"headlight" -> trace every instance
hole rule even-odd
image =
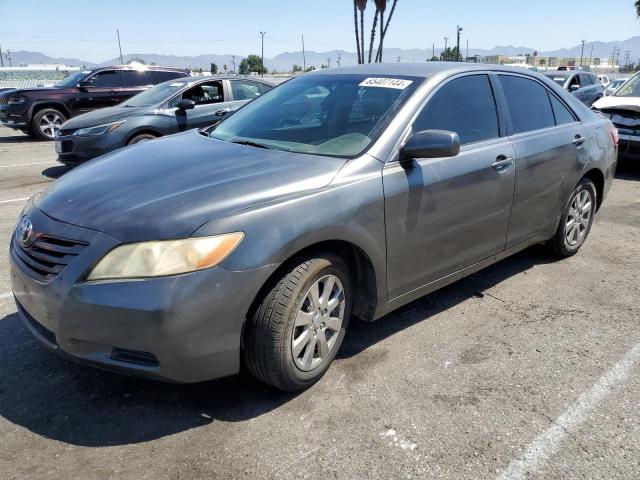
[[[88,275],[87,280],[92,280],[126,278],[139,278],[172,275],[195,271],[213,267],[222,261],[237,247],[244,237],[242,231],[228,234],[179,240],[155,241],[127,244],[119,246],[103,257]]]
[[[80,136],[96,136],[104,134],[112,131],[120,127],[125,121],[122,121],[90,127],[78,129],[73,135]]]
[[[7,103],[10,105],[16,105],[25,103],[27,100],[27,98],[22,96],[9,96],[7,99]]]

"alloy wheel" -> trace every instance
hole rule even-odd
[[[334,349],[343,323],[346,306],[344,288],[339,278],[334,275],[327,275],[314,282],[307,292],[300,308],[297,313],[292,334],[291,345],[291,351],[295,365],[302,371],[310,371],[320,366]]]
[[[567,215],[565,226],[565,242],[571,247],[575,247],[581,245],[585,240],[591,219],[593,207],[593,202],[591,194],[588,190],[582,190],[577,193],[572,202]]]
[[[39,122],[39,127],[42,133],[49,138],[54,139],[61,126],[64,122],[64,120],[59,114],[53,113],[48,113],[42,116]]]

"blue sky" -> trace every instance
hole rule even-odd
[[[192,55],[209,53],[246,55],[260,51],[260,30],[265,30],[265,57],[272,57],[283,51],[300,51],[300,35],[304,32],[307,50],[323,51],[335,49],[354,50],[352,0],[233,0],[172,0],[58,0],[54,1],[18,0],[0,0],[0,45],[3,49],[39,51],[53,57],[74,57],[97,62],[117,57],[116,28],[120,29],[124,53],[157,53]],[[527,46],[541,51],[575,46],[583,39],[589,41],[616,41],[640,34],[640,21],[636,20],[632,0],[581,0],[577,1],[539,0],[534,2],[522,0],[399,0],[385,43],[387,47],[412,48],[430,48],[433,42],[440,46],[443,36],[454,37],[456,23],[464,26],[463,45],[469,37],[471,48],[491,48],[496,45]],[[368,8],[371,15],[372,3]]]

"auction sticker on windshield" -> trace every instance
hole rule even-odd
[[[364,87],[374,87],[387,88],[398,89],[402,90],[408,87],[412,82],[412,80],[397,79],[391,78],[367,78],[358,85]]]

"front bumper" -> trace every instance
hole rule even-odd
[[[97,157],[122,147],[126,146],[126,139],[123,135],[119,135],[117,130],[103,135],[93,136],[60,135],[56,136],[56,152],[58,155],[58,161],[66,165],[76,165]]]
[[[107,252],[118,244],[117,240],[105,234],[55,221],[33,207],[28,214],[37,235],[48,235],[85,242],[89,245],[51,280],[37,279],[23,261],[17,236],[13,236],[10,249],[12,287],[20,315],[27,326],[46,347],[76,360],[106,369],[174,382],[197,382],[236,374],[240,367],[241,332],[247,312],[255,296],[276,266],[270,266],[243,272],[234,272],[218,267],[182,275],[135,280],[83,282],[90,268]]]
[[[29,119],[28,112],[23,109],[21,105],[16,106],[10,105],[0,105],[0,124],[7,127],[20,130],[24,130],[29,128]]]

